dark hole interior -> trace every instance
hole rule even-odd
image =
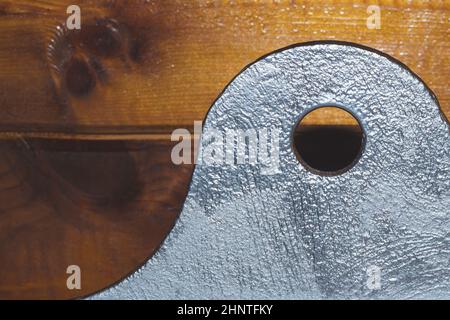
[[[296,129],[294,136],[294,145],[298,159],[305,167],[316,174],[327,175],[334,175],[341,174],[350,169],[359,160],[364,144],[364,134],[357,120],[349,112],[333,107],[326,107],[325,109],[336,109],[338,110],[326,110],[316,109],[302,119]],[[328,111],[328,116],[333,115],[334,119],[317,125],[307,117],[315,117],[319,119],[329,119],[323,116]],[[317,112],[323,114],[312,114]]]

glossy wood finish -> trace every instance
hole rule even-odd
[[[448,32],[449,1],[399,1],[385,0],[377,2],[381,8],[381,30],[369,30],[366,25],[368,4],[372,1],[319,1],[281,0],[277,1],[211,0],[187,1],[183,0],[123,1],[77,1],[82,11],[82,27],[80,32],[66,30],[63,26],[67,17],[66,7],[74,1],[59,0],[41,1],[2,1],[0,5],[0,123],[0,131],[92,133],[165,133],[177,127],[191,127],[194,120],[202,120],[211,104],[230,80],[246,65],[274,50],[300,42],[329,39],[355,42],[378,49],[399,59],[420,76],[436,93],[447,116],[450,112],[450,91],[448,87],[450,68]],[[325,119],[312,119],[316,125]]]

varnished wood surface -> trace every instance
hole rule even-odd
[[[45,140],[30,140],[26,141],[10,141],[0,143],[0,262],[0,299],[60,299],[80,297],[105,288],[118,281],[144,263],[157,249],[174,224],[184,202],[192,171],[191,166],[174,166],[169,159],[172,145],[166,142],[122,142],[118,141],[100,142]],[[81,280],[82,290],[69,291],[65,283],[69,276],[66,272],[68,265],[78,265],[81,269]]]
[[[303,1],[299,0],[259,1],[232,0],[206,1],[165,0],[143,1],[77,1],[82,11],[82,27],[80,32],[66,30],[62,27],[67,17],[66,7],[74,1],[9,1],[1,0],[0,8],[0,131],[92,133],[166,133],[177,127],[191,127],[194,120],[202,120],[211,104],[230,80],[248,64],[271,51],[296,43],[319,40],[340,40],[354,42],[378,49],[402,61],[421,77],[437,95],[447,118],[450,113],[450,91],[448,87],[450,70],[448,21],[450,1],[426,1]],[[377,3],[381,6],[381,30],[369,30],[366,25],[368,4]],[[312,123],[319,124],[328,119],[315,118]]]

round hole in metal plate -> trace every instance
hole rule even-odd
[[[327,176],[333,176],[342,174],[349,170],[357,163],[361,156],[364,148],[365,140],[365,134],[359,122],[355,116],[348,111],[341,107],[331,106],[321,106],[310,111],[299,121],[295,129],[293,140],[294,140],[294,150],[299,161],[306,169],[315,174]]]

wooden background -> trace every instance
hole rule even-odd
[[[153,254],[176,218],[186,194],[192,167],[175,167],[169,162],[170,144],[166,139],[174,128],[184,127],[191,128],[194,120],[202,120],[210,106],[230,80],[248,64],[271,51],[297,43],[316,40],[338,40],[354,42],[378,49],[402,61],[421,77],[436,94],[446,115],[450,116],[449,63],[449,1],[283,1],[221,0],[99,1],[26,0],[0,1],[0,139],[0,261],[0,298],[70,298],[84,296],[115,282],[131,272]],[[75,263],[82,267],[83,289],[75,292],[67,290],[65,267]],[[67,6],[75,3],[81,7],[82,31],[69,31],[64,28]],[[308,118],[309,124],[348,124],[352,120],[332,112]],[[367,8],[371,3],[381,6],[381,30],[369,30],[366,26]]]
[[[368,1],[233,0],[108,1],[77,1],[82,11],[82,27],[80,33],[62,29],[67,17],[66,7],[74,1],[22,1],[0,1],[0,131],[18,131],[106,133],[153,133],[170,132],[173,128],[191,127],[194,120],[202,120],[212,103],[228,82],[248,64],[271,51],[300,42],[331,39],[354,42],[378,49],[402,61],[421,77],[437,95],[445,113],[450,115],[450,91],[448,87],[450,71],[449,50],[449,1]],[[369,30],[366,25],[368,5],[374,3],[381,7],[381,30]],[[315,118],[315,123],[327,120]]]

